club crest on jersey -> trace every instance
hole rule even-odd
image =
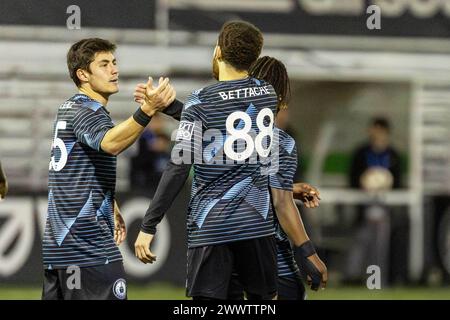
[[[62,104],[59,108],[59,109],[64,110],[64,109],[68,109],[72,108],[72,106],[76,103],[72,101],[66,101],[66,102]]]
[[[116,281],[113,286],[113,293],[117,299],[124,300],[126,297],[127,288],[126,285],[126,281],[123,279],[121,278],[117,280]]]
[[[192,122],[185,121],[181,121],[178,129],[176,139],[177,141],[186,140],[191,140],[194,129],[194,123]]]

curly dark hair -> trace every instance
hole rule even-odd
[[[250,67],[249,71],[249,75],[255,78],[263,80],[271,84],[273,87],[278,97],[278,107],[283,109],[287,108],[287,105],[291,97],[291,93],[290,82],[288,74],[285,65],[280,61],[272,57],[266,56],[260,58]]]
[[[263,44],[263,37],[261,32],[257,27],[250,23],[243,21],[229,21],[224,24],[219,35],[218,42],[222,54],[222,58],[229,64],[238,70],[248,70],[252,63],[256,61],[261,52]]]
[[[95,59],[95,54],[99,52],[114,52],[116,48],[116,45],[107,40],[102,39],[98,38],[87,38],[79,41],[72,45],[67,54],[67,64],[70,76],[78,88],[82,84],[76,73],[78,69],[82,69],[86,70],[90,72],[89,64]]]

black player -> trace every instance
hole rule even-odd
[[[288,210],[293,213],[287,216],[291,218],[281,224],[276,217],[276,233],[278,276],[278,300],[305,300],[305,289],[301,277],[299,267],[294,259],[295,253],[288,238],[288,235],[302,260],[301,265],[309,276],[311,288],[316,291],[319,287],[325,287],[327,280],[327,269],[316,253],[303,226],[303,222],[293,199],[293,181],[297,168],[297,150],[295,140],[283,130],[277,128],[279,136],[279,170],[274,174],[270,176],[269,182],[271,189],[271,193],[277,217],[279,211]],[[258,59],[256,63],[249,70],[250,75],[271,83],[277,93],[279,102],[279,109],[286,109],[290,96],[290,84],[287,71],[283,63],[274,58],[266,56]],[[229,289],[229,299],[242,299],[242,288],[235,276]],[[297,184],[297,187],[311,188],[307,185]],[[280,215],[282,219],[287,215]],[[314,207],[317,201],[313,200]]]

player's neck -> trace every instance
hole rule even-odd
[[[79,89],[79,93],[83,94],[89,97],[94,100],[100,102],[105,108],[108,102],[108,97],[106,97],[103,95],[93,90],[89,87],[80,87]]]
[[[230,81],[235,80],[244,79],[248,77],[248,71],[243,71],[237,70],[229,65],[225,63],[219,63],[219,81]]]

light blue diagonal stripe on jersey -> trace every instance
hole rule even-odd
[[[92,190],[89,195],[88,199],[82,208],[77,216],[77,218],[81,218],[91,216],[93,212],[93,211],[92,192]]]
[[[243,197],[246,193],[244,190],[249,187],[252,181],[252,177],[247,177],[241,181],[236,184],[230,189],[222,196],[222,199],[226,200],[230,200],[239,196]]]
[[[269,185],[270,187],[279,188],[283,188],[283,185],[279,178],[277,174],[271,174],[269,177]]]
[[[221,148],[214,147],[212,150],[207,150],[206,147],[203,153],[203,157],[208,164],[215,156],[216,156],[218,152]],[[209,151],[211,152],[208,152]]]
[[[252,186],[250,191],[248,193],[245,198],[245,201],[248,203],[257,210],[260,215],[266,220],[269,212],[269,208],[270,198],[268,189],[265,189],[261,190],[258,188],[254,186]]]
[[[100,146],[101,141],[97,141],[100,133],[101,134],[104,132],[96,132],[94,133],[86,133],[82,136],[85,138],[87,145],[88,145],[95,149],[99,149],[99,144]]]
[[[191,193],[191,197],[195,197],[193,196],[197,193],[198,189],[196,180],[194,179],[192,182]]]
[[[114,211],[111,197],[111,192],[109,191],[105,194],[105,198],[102,203],[99,209],[97,210],[96,215],[98,217],[104,217],[107,221],[111,230],[115,229],[114,228],[114,224],[113,211]]]
[[[230,200],[236,198],[242,197],[251,198],[246,196],[249,190],[259,193],[255,196],[259,198],[261,193],[259,189],[251,185],[252,180],[251,177],[247,177],[230,188],[221,198],[217,199],[205,200],[201,201],[197,206],[193,207],[193,211],[199,212],[195,219],[196,224],[201,228],[207,216],[213,207],[221,200]],[[249,202],[266,220],[268,213],[268,203],[267,205],[267,209],[265,209],[265,203],[261,203],[257,200]],[[257,205],[252,204],[257,202]]]
[[[200,207],[202,207],[200,210],[200,212],[195,219],[196,224],[201,228],[208,214],[211,210],[217,203],[220,199],[211,199],[213,200],[209,200],[203,201],[201,202]]]
[[[201,104],[201,100],[199,99],[198,94],[200,91],[196,90],[198,91],[194,91],[190,96],[189,95],[185,102],[184,106],[184,110],[185,110],[194,105]]]
[[[67,153],[69,156],[71,152],[76,142],[76,141],[72,142],[65,143],[67,152]]]
[[[203,155],[203,157],[207,163],[211,161],[218,153],[219,151],[223,149],[224,144],[224,140],[222,135],[218,136],[214,136],[214,142],[210,143],[214,145],[214,146],[211,150],[208,148],[212,145],[209,145],[208,147],[204,148]]]
[[[67,235],[71,227],[75,221],[77,217],[69,218],[63,218],[58,214],[55,203],[53,193],[51,190],[49,193],[48,209],[48,213],[50,220],[50,224],[55,237],[56,243],[60,246]]]
[[[94,111],[95,112],[102,107],[102,104],[98,103],[100,102],[94,101],[83,102],[83,107],[86,107]]]
[[[289,136],[286,137],[282,138],[281,137],[281,142],[280,142],[284,149],[290,154],[292,154],[295,144],[295,140],[293,139]]]
[[[246,110],[245,113],[247,113],[250,117],[252,121],[252,124],[255,123],[257,114],[258,112],[257,108],[251,103],[250,104]],[[244,126],[244,121],[241,119],[238,124],[236,128],[237,130],[241,130]]]

